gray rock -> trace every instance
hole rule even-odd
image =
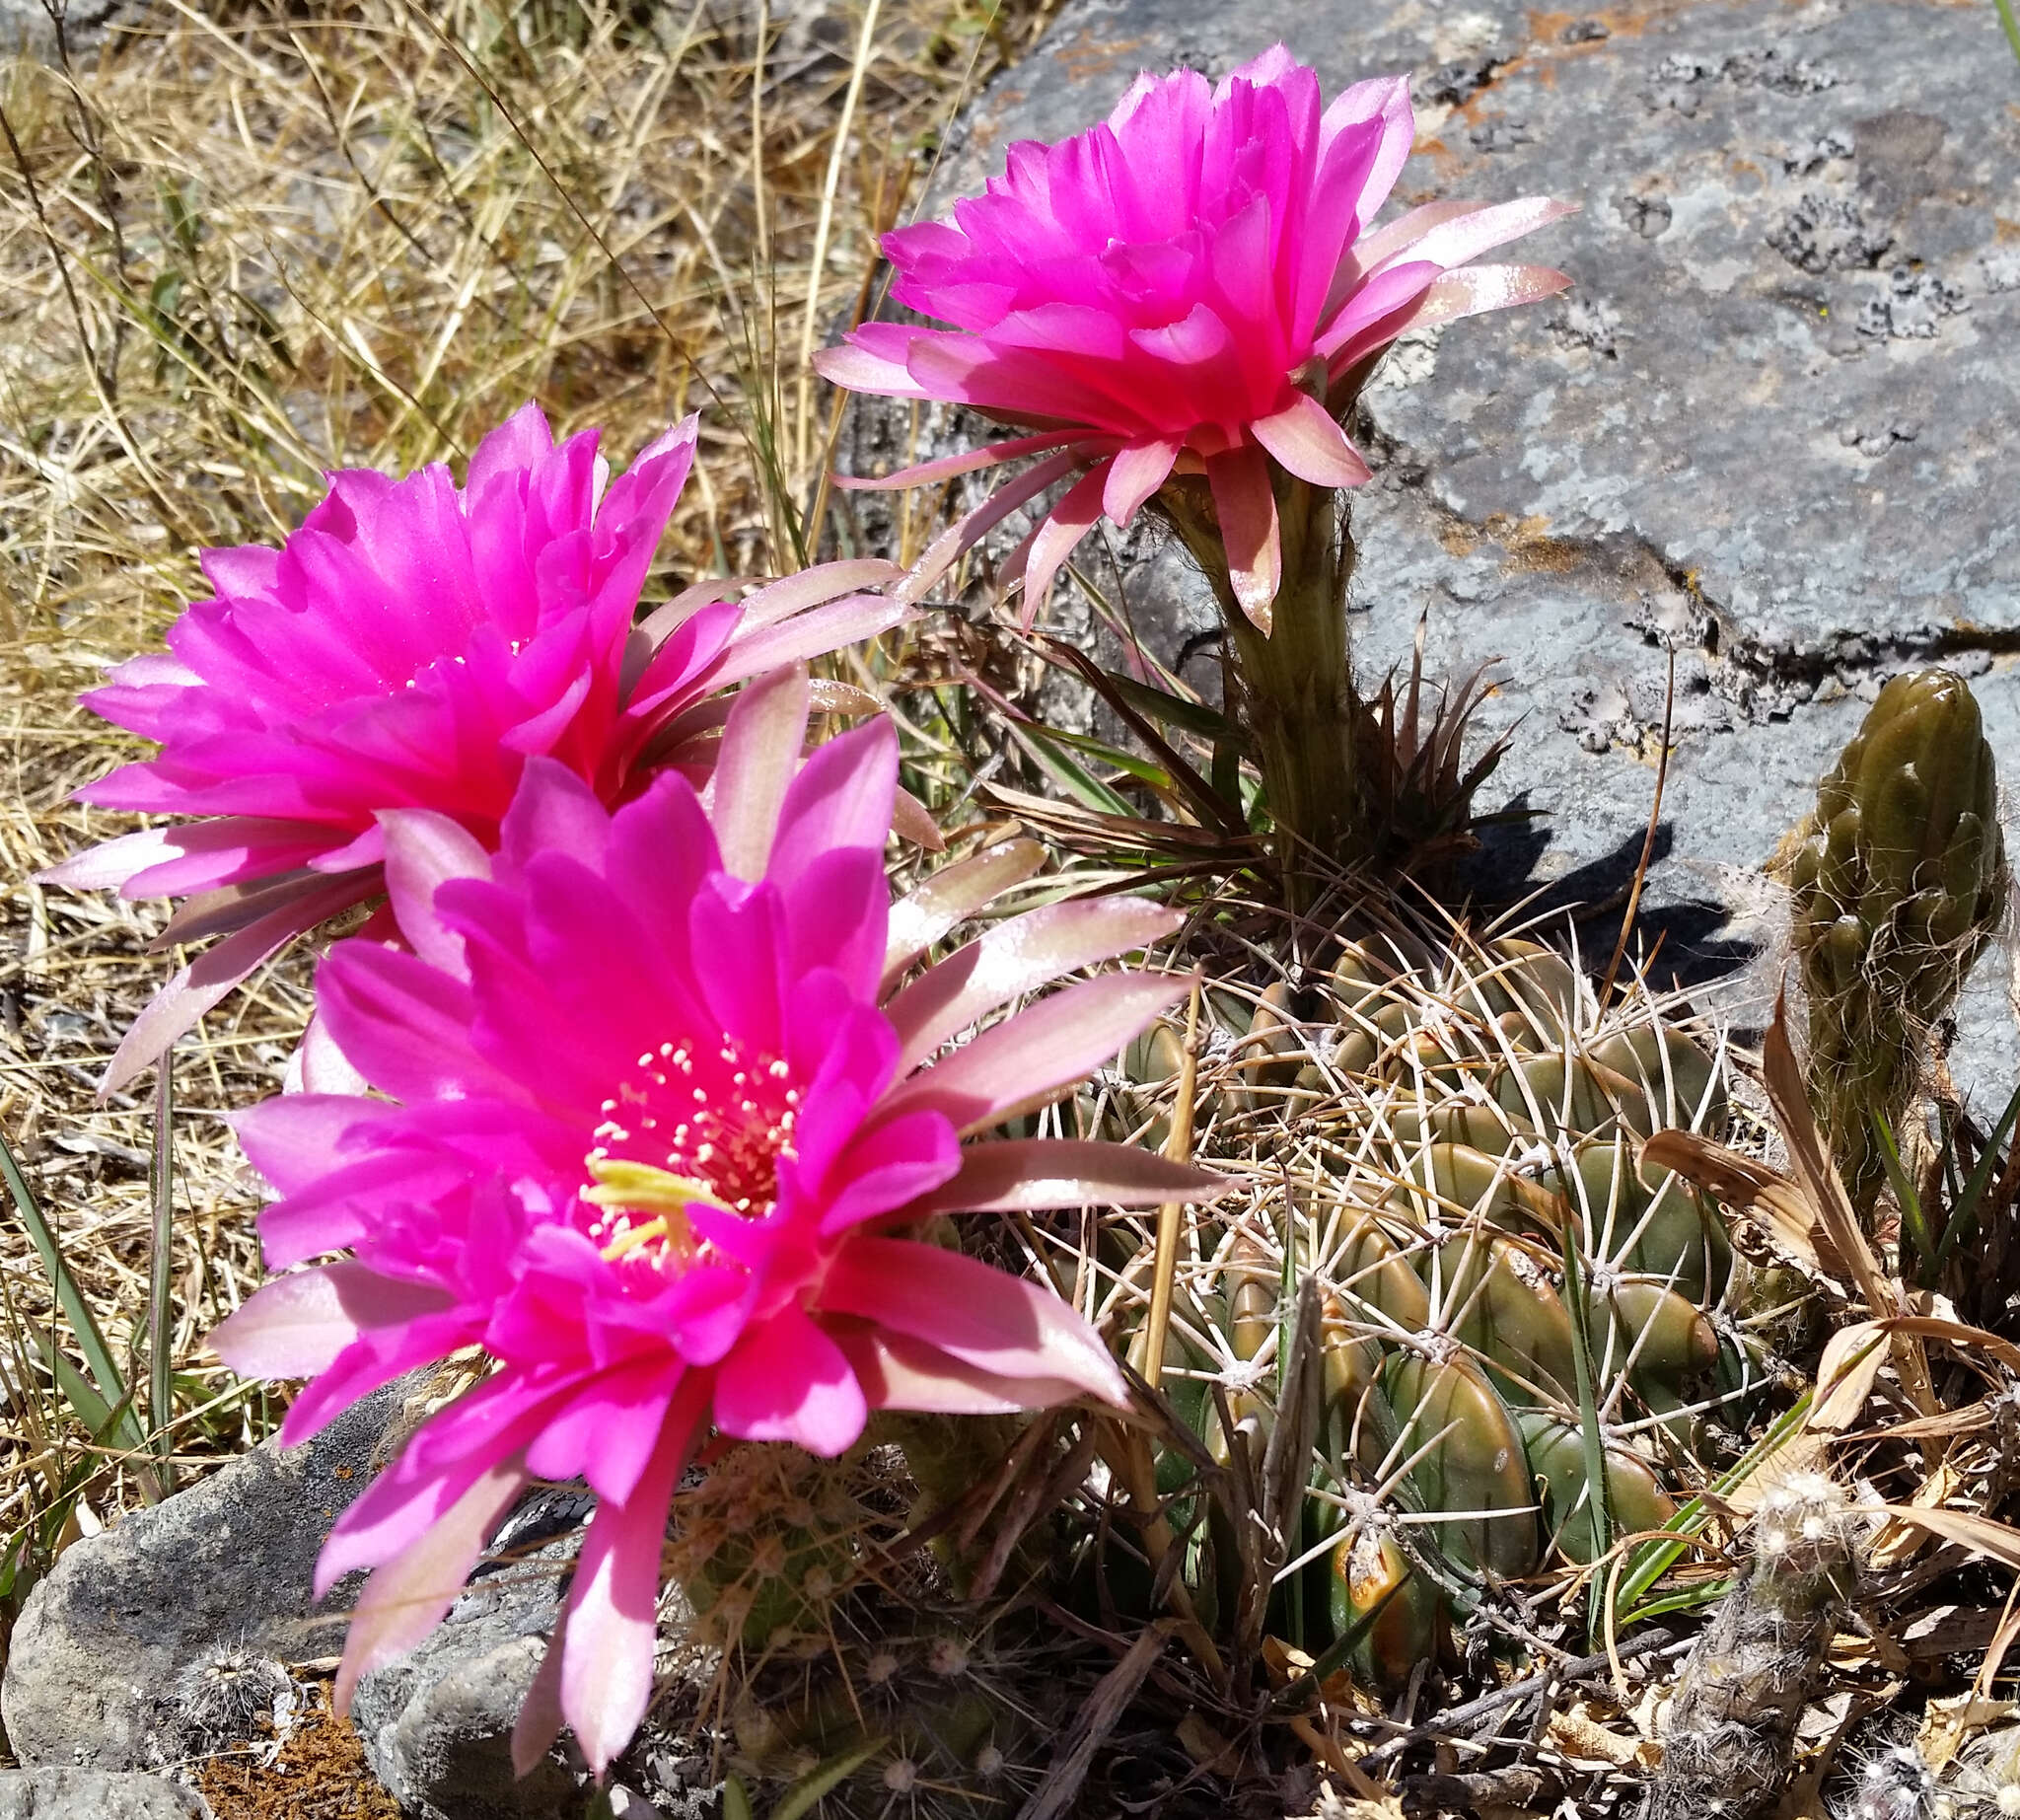
[[[145,1775],[53,1768],[0,1770],[0,1820],[211,1820],[212,1810],[200,1795],[160,1778]]]
[[[1189,64],[1217,76],[1281,37],[1334,87],[1378,73],[1411,72],[1419,137],[1395,206],[1451,194],[1494,201],[1537,191],[1581,201],[1581,214],[1499,255],[1560,265],[1577,283],[1565,303],[1464,322],[1398,347],[1366,397],[1358,433],[1378,474],[1354,499],[1356,638],[1364,675],[1397,662],[1427,612],[1432,658],[1451,674],[1499,653],[1508,678],[1484,724],[1527,722],[1495,785],[1550,819],[1490,854],[1503,896],[1522,878],[1551,881],[1562,899],[1618,903],[1642,844],[1671,652],[1676,657],[1679,730],[1641,928],[1686,982],[1727,973],[1773,943],[1778,909],[1758,872],[1888,673],[1937,660],[1974,674],[1994,748],[2020,755],[2020,531],[2001,461],[2020,407],[2020,269],[2006,235],[2020,120],[1985,70],[2008,59],[1993,11],[1897,0],[1693,0],[1612,13],[1597,33],[1512,0],[1440,7],[1406,0],[1069,0],[1033,55],[998,80],[972,111],[935,187],[936,206],[977,187],[1017,138],[1057,138],[1099,119],[1139,68]],[[1996,957],[1983,964],[1960,1012],[1959,1079],[2001,1101],[2019,1062]],[[1127,567],[1127,609],[1167,663],[1204,617],[1197,579],[1163,557]],[[1737,996],[1756,1020],[1771,1000],[1772,965],[1738,975]],[[1611,945],[1604,913],[1583,939]]]
[[[585,1803],[577,1775],[551,1756],[523,1780],[514,1776],[510,1753],[511,1729],[542,1657],[580,1535],[558,1533],[579,1524],[592,1503],[586,1494],[552,1490],[535,1493],[501,1529],[491,1555],[440,1626],[411,1654],[361,1680],[351,1711],[374,1773],[416,1820],[556,1820],[579,1813]]]
[[[324,1611],[311,1612],[314,1560],[332,1524],[369,1482],[374,1455],[399,1395],[397,1386],[349,1411],[308,1446],[286,1452],[265,1445],[151,1509],[135,1511],[100,1536],[72,1545],[33,1593],[13,1633],[0,1703],[14,1753],[27,1766],[73,1766],[111,1771],[153,1767],[176,1756],[191,1716],[180,1710],[201,1664],[241,1652],[299,1662],[333,1653],[341,1647],[343,1587]]]

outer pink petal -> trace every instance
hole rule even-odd
[[[558,1702],[594,1773],[600,1775],[635,1733],[650,1702],[662,1546],[673,1490],[691,1448],[707,1385],[690,1378],[671,1409],[658,1445],[633,1496],[622,1504],[603,1503],[589,1527],[566,1611]],[[520,1741],[515,1737],[515,1759],[521,1755]]]
[[[1142,439],[1129,444],[1117,454],[1109,468],[1102,500],[1104,514],[1117,526],[1127,526],[1144,503],[1164,484],[1177,461],[1182,444],[1174,439]]]
[[[1479,208],[1435,224],[1408,248],[1409,260],[1429,260],[1448,268],[1463,265],[1489,250],[1578,211],[1578,204],[1543,196],[1533,196]]]
[[[752,1327],[718,1368],[713,1404],[715,1422],[723,1432],[751,1440],[791,1442],[825,1457],[838,1457],[860,1437],[868,1412],[864,1395],[843,1354],[830,1338],[795,1304],[788,1304],[767,1322]]]
[[[830,1331],[861,1386],[870,1407],[961,1415],[1006,1414],[1053,1406],[1081,1395],[1081,1387],[1060,1377],[1000,1377],[909,1336],[848,1321],[835,1321]]]
[[[1080,439],[1085,433],[1076,427],[1015,438],[906,468],[878,478],[834,474],[834,485],[843,490],[872,490],[931,484],[1028,455],[1050,451]]]
[[[435,1628],[465,1585],[494,1523],[527,1483],[527,1474],[514,1462],[492,1466],[401,1555],[372,1574],[353,1612],[333,1691],[333,1705],[339,1715],[346,1714],[360,1677],[407,1652]]]
[[[1236,598],[1246,615],[1265,635],[1269,630],[1274,602],[1282,577],[1277,516],[1266,460],[1259,447],[1245,445],[1207,458],[1206,467]]]
[[[1315,485],[1339,488],[1362,485],[1372,476],[1370,471],[1339,425],[1317,400],[1298,392],[1292,404],[1274,415],[1256,420],[1250,427],[1259,443],[1287,471]]]
[[[388,1277],[347,1261],[290,1274],[269,1282],[209,1335],[209,1345],[240,1376],[281,1378],[306,1377],[327,1368],[364,1328],[399,1326],[422,1315],[447,1311],[452,1298],[432,1286]]]
[[[1140,1029],[1190,991],[1190,979],[1120,973],[1086,982],[1048,998],[984,1032],[932,1066],[913,1074],[888,1095],[879,1110],[880,1119],[921,1109],[941,1112],[964,1135],[992,1126],[1028,1107],[1042,1105],[1115,1055]]]
[[[161,1056],[236,986],[301,933],[370,894],[373,885],[348,878],[311,890],[232,935],[178,972],[150,1002],[124,1035],[98,1089],[102,1098],[123,1087]]]
[[[948,1250],[907,1240],[862,1236],[846,1247],[830,1268],[820,1294],[825,1311],[860,1316],[881,1328],[921,1341],[997,1377],[1060,1379],[1118,1407],[1127,1407],[1129,1393],[1118,1369],[1096,1333],[1064,1302],[1048,1290]]]
[[[1094,1205],[1131,1207],[1215,1199],[1239,1184],[1236,1179],[1176,1163],[1133,1145],[1043,1138],[992,1140],[970,1145],[963,1151],[961,1172],[904,1208],[906,1218],[956,1211],[1034,1210]]]
[[[710,795],[710,821],[715,830],[724,869],[737,878],[754,882],[763,877],[782,806],[801,758],[809,716],[808,679],[804,666],[789,666],[772,672],[748,686],[738,696],[726,724]]]
[[[1024,588],[1021,618],[1027,631],[1046,605],[1056,571],[1100,518],[1109,470],[1105,464],[1090,471],[1071,486],[1041,526],[1032,542],[1024,572]]]
[[[1056,903],[998,924],[927,972],[889,1001],[885,1009],[901,1039],[900,1073],[907,1073],[946,1042],[992,1009],[1070,973],[1147,946],[1173,932],[1184,919],[1181,911],[1143,900],[1117,897]]]
[[[960,923],[1044,867],[1045,851],[1036,841],[1020,838],[996,844],[969,858],[938,870],[892,907],[888,930],[884,989],[888,993],[901,976],[925,950]]]
[[[381,812],[380,823],[386,837],[386,878],[390,900],[402,935],[422,960],[460,978],[468,977],[462,938],[443,926],[434,907],[435,890],[451,878],[490,878],[490,854],[464,826],[445,814],[420,808]]]

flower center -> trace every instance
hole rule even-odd
[[[778,1163],[796,1154],[793,1138],[801,1098],[787,1062],[724,1037],[713,1049],[690,1042],[669,1042],[640,1056],[634,1071],[603,1105],[584,1167],[592,1182],[580,1197],[595,1212],[587,1230],[609,1259],[638,1258],[662,1268],[685,1266],[706,1247],[694,1237],[686,1209],[698,1203],[755,1218],[768,1213],[776,1200]]]

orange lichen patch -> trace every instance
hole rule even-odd
[[[196,1785],[219,1820],[399,1820],[399,1807],[370,1771],[356,1727],[328,1711],[325,1688],[316,1690],[314,1710],[297,1725],[268,1765],[261,1762],[265,1750],[224,1754],[205,1761],[198,1771]]]
[[[2012,221],[2002,217],[1994,216],[1993,225],[1995,242],[2009,243],[2020,239],[2020,221]]]
[[[1518,521],[1498,512],[1486,519],[1481,531],[1503,546],[1509,566],[1527,572],[1562,573],[1578,565],[1585,554],[1578,544],[1549,535],[1550,521],[1545,515],[1533,515]]]
[[[1480,541],[1475,529],[1457,520],[1451,520],[1440,527],[1437,534],[1439,542],[1449,554],[1459,557],[1471,555]]]

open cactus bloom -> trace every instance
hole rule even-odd
[[[1373,226],[1411,150],[1413,121],[1405,78],[1360,82],[1324,105],[1318,76],[1278,44],[1212,87],[1193,70],[1138,78],[1104,123],[1055,145],[1019,142],[984,196],[957,203],[951,217],[887,235],[896,301],[952,328],[867,323],[816,363],[832,383],[860,392],[957,402],[1033,433],[860,485],[926,482],[1024,456],[1042,458],[955,531],[921,568],[933,574],[1002,518],[1067,475],[1078,475],[1017,556],[1028,624],[1071,549],[1103,517],[1124,526],[1175,473],[1206,476],[1240,606],[1266,630],[1281,565],[1272,467],[1321,488],[1354,487],[1370,474],[1339,423],[1377,355],[1406,330],[1551,296],[1570,280],[1541,265],[1471,264],[1481,254],[1569,212],[1573,205],[1536,196],[1492,206],[1434,201]]]
[[[903,608],[871,589],[899,573],[888,562],[841,562],[792,577],[736,603],[705,583],[634,624],[642,587],[694,457],[697,418],[685,418],[613,477],[590,430],[555,445],[543,414],[530,403],[480,442],[461,487],[439,463],[397,480],[368,470],[332,473],[327,496],[282,546],[206,550],[201,560],[215,597],[190,605],[168,632],[167,650],[130,659],[84,700],[106,719],[162,747],[83,788],[79,800],[177,820],[105,842],[44,873],[49,883],[185,900],[158,945],[221,938],[169,982],[126,1034],[105,1078],[107,1091],[128,1082],[252,972],[308,929],[385,892],[386,811],[422,810],[448,817],[481,844],[492,844],[530,759],[557,762],[613,806],[668,763],[704,769],[722,710],[707,698],[753,676],[887,629]]]
[[[281,1195],[261,1219],[268,1264],[278,1271],[344,1250],[351,1257],[278,1277],[215,1332],[217,1351],[243,1373],[314,1378],[290,1410],[282,1440],[294,1444],[396,1375],[469,1347],[482,1347],[490,1373],[425,1422],[333,1531],[318,1566],[320,1590],[360,1566],[376,1569],[353,1619],[337,1693],[431,1631],[472,1567],[490,1531],[530,1480],[585,1477],[599,1499],[555,1641],[519,1726],[519,1759],[536,1760],[566,1719],[599,1769],[631,1737],[650,1694],[662,1536],[680,1471],[708,1431],[837,1455],[856,1442],[872,1408],[998,1414],[1084,1398],[1124,1404],[1124,1380],[1097,1335],[1053,1292],[932,1242],[937,1216],[962,1210],[1145,1205],[1214,1193],[1224,1179],[1105,1142],[974,1139],[1072,1088],[1190,983],[1163,973],[1105,973],[970,1033],[1012,1000],[1171,934],[1179,914],[1131,898],[1060,902],[1012,918],[920,972],[924,952],[1039,864],[1028,841],[990,849],[893,906],[884,865],[898,768],[896,735],[882,719],[801,756],[810,703],[804,671],[786,669],[736,697],[707,797],[671,770],[613,813],[567,764],[531,759],[490,849],[440,810],[383,814],[387,877],[406,946],[353,938],[332,949],[317,979],[322,1018],[372,1093],[281,1095],[238,1121],[246,1151]]]

